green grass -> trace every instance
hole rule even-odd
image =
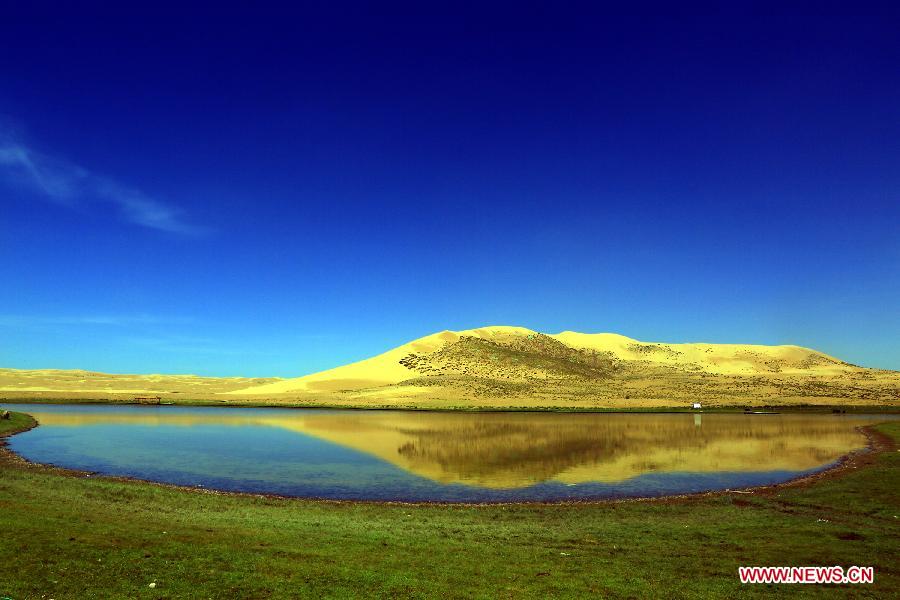
[[[5,420],[0,419],[0,436],[8,435],[14,432],[18,432],[29,428],[36,424],[33,418],[26,414],[15,412],[10,412],[10,418]],[[4,412],[4,408],[0,407],[0,413]]]
[[[784,595],[807,597],[898,597],[900,577],[900,452],[881,453],[875,464],[805,487],[784,488],[772,494],[727,494],[678,500],[572,505],[447,506],[340,503],[218,495],[94,477],[74,477],[0,458],[0,598],[90,598],[445,597],[528,597],[691,598]],[[875,565],[876,584],[866,586],[741,586],[737,578],[738,565]],[[28,417],[16,414],[11,421],[0,421],[0,433],[28,426]],[[882,431],[900,440],[900,422],[879,426]]]

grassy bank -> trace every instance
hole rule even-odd
[[[662,501],[558,505],[442,506],[316,502],[194,492],[141,483],[71,475],[21,462],[7,452],[0,457],[0,595],[13,598],[156,597],[346,597],[350,596],[509,597],[577,596],[694,598],[785,593],[809,597],[858,595],[895,598],[900,586],[900,453],[891,448],[870,462],[808,485]],[[875,565],[874,586],[741,586],[737,579],[738,565]],[[29,427],[30,418],[16,414],[11,421],[0,421],[0,434]],[[900,437],[900,422],[878,427],[896,442]]]

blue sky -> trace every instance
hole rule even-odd
[[[571,5],[563,10],[466,3],[440,9],[353,4],[268,16],[80,14],[7,16],[0,23],[0,248],[3,288],[0,298],[0,367],[81,368],[103,371],[295,376],[357,360],[433,331],[512,323],[543,331],[617,332],[647,341],[699,341],[805,345],[862,365],[900,369],[900,41],[892,8],[800,7],[794,15],[749,4],[679,13],[645,6],[637,14]]]

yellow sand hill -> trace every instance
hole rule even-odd
[[[299,378],[285,380],[265,385],[229,392],[233,394],[275,394],[310,391],[316,392],[368,388],[395,384],[411,378],[414,374],[409,367],[402,363],[403,359],[411,355],[425,355],[433,353],[448,345],[458,342],[464,335],[486,340],[504,340],[512,337],[532,335],[536,333],[523,327],[495,326],[456,332],[447,330],[423,337],[368,359]]]
[[[698,401],[707,406],[814,405],[900,405],[900,372],[858,367],[812,349],[795,346],[690,343],[678,344],[644,342],[612,333],[587,334],[568,331],[548,335],[520,327],[494,326],[461,331],[445,331],[429,335],[365,360],[302,377],[287,379],[200,378],[193,376],[107,375],[82,371],[24,371],[0,369],[0,399],[57,398],[90,398],[128,400],[134,395],[152,392],[174,401],[211,400],[237,404],[250,403],[307,406],[406,407],[429,408],[591,408],[687,406]]]
[[[536,363],[550,340],[558,342],[557,352],[570,353],[569,360],[576,364],[587,357],[614,362],[632,362],[675,367],[714,374],[749,375],[779,372],[801,375],[832,375],[863,370],[816,351],[796,346],[771,346],[728,344],[662,344],[641,342],[621,335],[608,333],[588,334],[567,331],[557,334],[545,335],[523,327],[493,326],[463,331],[443,331],[410,342],[369,359],[306,376],[230,392],[234,394],[272,394],[350,390],[393,385],[409,380],[420,374],[437,375],[450,373],[453,369],[418,368],[405,358],[422,357],[434,364],[440,353],[445,354],[461,341],[475,340],[489,342],[485,347],[496,352],[496,356],[479,356],[473,352],[464,368],[454,370],[476,376],[500,375],[503,350],[521,351],[523,356],[512,359],[522,365],[527,364],[530,357]],[[535,376],[546,378],[547,374],[534,373]],[[529,351],[538,356],[525,356]]]
[[[77,398],[96,398],[115,397],[132,398],[137,395],[151,396],[156,395],[181,394],[199,397],[279,381],[279,378],[205,377],[195,375],[127,374],[111,374],[82,370],[67,370],[45,369],[38,370],[0,369],[0,398],[64,397]]]

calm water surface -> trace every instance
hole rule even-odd
[[[865,438],[854,428],[893,417],[845,415],[640,414],[433,413],[393,411],[302,410],[254,408],[51,405],[3,405],[36,416],[41,427],[10,438],[10,448],[30,460],[84,470],[189,486],[317,498],[426,501],[492,501],[580,499],[665,495],[778,483],[828,466],[848,452],[865,446]]]

